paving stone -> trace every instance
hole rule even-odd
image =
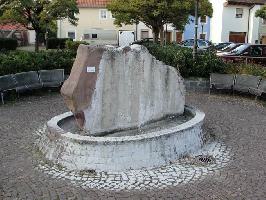
[[[35,132],[52,117],[67,111],[59,94],[50,93],[38,96],[27,96],[14,103],[8,103],[0,107],[0,199],[59,199],[175,199],[266,199],[266,153],[265,149],[266,143],[266,108],[256,101],[238,96],[222,95],[212,95],[196,93],[187,94],[187,104],[196,106],[207,114],[203,128],[214,137],[214,145],[210,147],[209,152],[218,157],[218,163],[207,167],[183,166],[178,169],[179,162],[173,164],[167,173],[177,173],[171,178],[178,181],[169,186],[170,179],[164,179],[164,185],[161,180],[160,169],[155,170],[151,173],[145,172],[140,176],[149,176],[149,179],[141,178],[136,179],[136,174],[122,174],[128,177],[120,179],[128,182],[123,190],[119,190],[119,185],[107,184],[102,184],[102,189],[94,188],[95,184],[90,178],[79,183],[87,183],[85,188],[78,185],[74,179],[73,184],[67,178],[53,177],[54,173],[61,174],[55,167],[52,172],[48,164],[42,169],[36,169],[36,166],[40,167],[40,163],[36,161],[37,152],[32,152],[35,141],[38,137]],[[200,178],[196,180],[192,178],[193,170]],[[117,189],[115,190],[105,189],[109,186]],[[134,188],[134,183],[138,185],[139,189]],[[147,180],[152,182],[145,185]],[[142,180],[142,185],[137,182]],[[51,172],[51,176],[46,174]]]

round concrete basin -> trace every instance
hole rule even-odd
[[[69,169],[78,170],[113,171],[123,171],[132,169],[151,168],[159,167],[170,163],[185,155],[199,150],[203,144],[203,140],[202,125],[205,115],[204,113],[192,107],[186,106],[184,111],[193,115],[187,122],[173,126],[165,127],[159,130],[152,131],[142,134],[130,136],[129,135],[116,137],[111,136],[99,137],[76,134],[64,129],[60,126],[64,120],[68,120],[72,117],[72,113],[68,112],[53,118],[47,123],[47,128],[44,135],[42,134],[39,144],[40,150],[44,153],[46,158]]]

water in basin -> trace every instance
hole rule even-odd
[[[134,136],[162,130],[164,129],[168,129],[173,127],[184,123],[188,121],[193,117],[192,113],[189,112],[185,110],[184,114],[183,115],[173,116],[168,116],[162,119],[156,121],[150,122],[140,127],[134,127],[129,129],[117,130],[115,131],[102,133],[94,137],[117,137],[130,136]],[[89,135],[84,131],[80,130],[78,126],[76,124],[74,117],[69,117],[61,121],[57,124],[64,130],[68,132],[70,132],[74,134],[85,135]]]

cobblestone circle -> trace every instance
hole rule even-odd
[[[36,168],[40,170],[54,178],[67,180],[77,186],[80,186],[84,188],[101,189],[118,191],[123,190],[144,190],[146,189],[165,188],[169,186],[176,186],[179,184],[186,184],[203,178],[207,175],[216,172],[227,164],[230,159],[230,151],[224,144],[213,142],[212,143],[206,144],[201,151],[190,155],[178,160],[170,165],[153,169],[131,170],[123,172],[98,172],[98,173],[90,171],[71,171],[61,166],[50,163],[41,162]],[[199,157],[209,157],[213,158],[213,162],[207,163],[200,161]],[[43,134],[45,128],[38,130],[38,134]]]
[[[162,169],[156,169],[161,175],[164,169],[169,176],[163,181],[158,174],[158,187],[149,184],[145,185],[145,179],[152,170],[147,171],[141,170],[142,174],[135,171],[129,172],[139,177],[140,189],[131,190],[125,181],[123,187],[117,186],[119,190],[110,190],[113,186],[99,184],[100,180],[95,186],[88,184],[90,175],[97,178],[97,174],[72,174],[68,179],[66,175],[61,178],[55,177],[55,175],[62,176],[64,170],[58,166],[51,166],[48,162],[41,165],[37,158],[39,154],[34,146],[37,137],[36,130],[52,117],[67,111],[59,94],[55,93],[50,93],[42,95],[27,96],[14,103],[10,102],[0,107],[0,199],[266,199],[266,125],[266,109],[262,104],[251,99],[236,96],[220,95],[214,95],[191,93],[187,95],[187,103],[197,107],[206,113],[206,118],[203,129],[214,139],[200,154],[213,155],[214,161],[202,166],[196,160],[197,155],[192,155]],[[181,174],[175,178],[172,173],[176,169],[176,176],[185,165],[187,172],[194,174],[193,178],[182,179]],[[123,179],[121,174],[114,178]],[[208,168],[211,172],[202,172]],[[183,179],[184,184],[177,184]],[[197,176],[197,169],[201,169]]]

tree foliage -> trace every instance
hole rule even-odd
[[[123,24],[132,24],[140,21],[144,23],[148,27],[152,29],[154,36],[154,40],[158,41],[159,32],[161,36],[162,39],[163,27],[164,25],[169,23],[173,25],[177,30],[183,30],[185,25],[189,22],[188,20],[190,15],[194,15],[195,5],[195,0],[113,0],[107,7],[112,13],[115,18],[115,24],[119,26]],[[203,15],[212,16],[212,12],[213,12],[211,3],[207,0],[200,0],[199,14],[203,16]]]
[[[260,17],[261,18],[266,19],[266,6],[263,6],[262,8],[256,11],[256,17]]]
[[[38,41],[40,33],[43,33],[47,26],[54,26],[56,20],[63,19],[67,19],[71,24],[76,25],[78,20],[75,15],[75,14],[79,13],[76,2],[75,0],[0,0],[1,4],[0,9],[0,20],[3,22],[10,22],[19,23],[23,25],[28,29],[35,30],[36,34],[36,52],[38,49]]]

